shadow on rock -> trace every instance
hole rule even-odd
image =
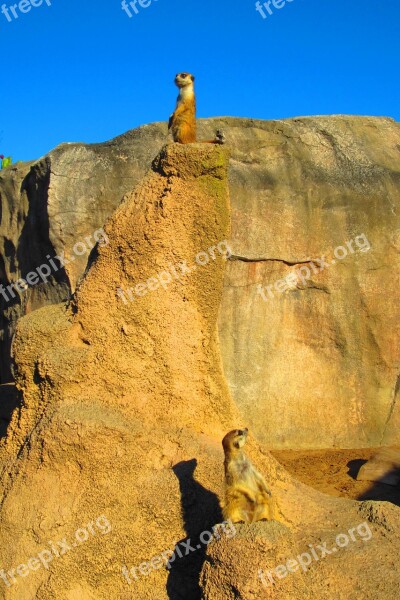
[[[352,479],[356,480],[357,478],[358,473],[362,465],[363,465],[368,461],[365,459],[356,459],[349,461],[347,464],[348,470],[348,474]]]
[[[377,481],[371,481],[370,486],[367,490],[358,496],[356,500],[363,501],[365,500],[384,501],[390,502],[400,507],[400,485],[390,485],[382,481]],[[347,463],[349,469],[348,473],[353,479],[357,479],[357,475],[361,466],[368,462],[366,460],[358,459],[356,460],[352,460]],[[392,475],[394,479],[398,479],[400,473],[400,469],[396,468],[388,471],[384,476],[384,479],[389,479]]]
[[[197,459],[186,460],[174,465],[173,470],[179,481],[181,497],[182,515],[187,536],[175,544],[174,553],[168,565],[170,572],[167,584],[167,592],[170,600],[201,600],[201,589],[199,583],[200,574],[205,559],[207,544],[212,536],[213,526],[222,522],[223,518],[218,498],[214,493],[209,491],[195,480],[194,474],[197,464]]]
[[[5,384],[0,386],[0,439],[6,436],[7,429],[12,416],[14,410],[20,406],[21,402],[21,396],[14,384]]]

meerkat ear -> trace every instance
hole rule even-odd
[[[233,445],[237,448],[240,448],[239,442],[235,441]]]
[[[191,75],[191,79],[193,83],[195,80],[195,76],[193,75]]]

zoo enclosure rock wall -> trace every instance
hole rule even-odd
[[[259,440],[271,448],[363,447],[399,443],[400,414],[398,404],[400,364],[399,338],[400,168],[400,125],[388,118],[332,116],[268,121],[228,118],[200,121],[199,137],[207,138],[216,127],[224,130],[231,153],[229,177],[232,208],[231,260],[228,265],[219,322],[220,345],[226,375],[234,400]],[[166,137],[166,124],[155,124],[136,129],[107,143],[94,145],[64,144],[35,164],[17,166],[0,174],[0,190],[3,213],[0,238],[3,260],[2,282],[8,283],[41,264],[48,253],[72,257],[74,244],[100,228],[119,203],[122,196],[141,178]],[[61,300],[73,291],[87,264],[88,255],[78,256],[49,282],[22,293],[20,302],[5,304],[3,312],[2,370],[4,382],[10,379],[9,361],[10,341],[18,317],[40,306]],[[320,269],[311,267],[323,256],[330,267]],[[288,276],[292,286],[281,284]],[[35,253],[28,252],[34,239]]]

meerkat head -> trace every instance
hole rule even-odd
[[[188,73],[184,72],[177,74],[175,78],[175,84],[180,88],[184,88],[188,86],[193,85],[195,78],[194,76]]]
[[[230,452],[241,449],[245,445],[248,432],[248,427],[243,429],[237,429],[233,430],[226,434],[222,441],[222,444],[225,452]]]

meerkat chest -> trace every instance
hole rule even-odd
[[[236,460],[229,466],[228,471],[230,475],[231,480],[235,482],[239,482],[245,484],[247,487],[252,488],[256,487],[255,484],[254,470],[252,464],[246,457],[242,457],[240,460]]]
[[[177,108],[183,106],[187,109],[191,110],[195,110],[195,104],[196,106],[194,91],[186,88],[185,90],[181,90],[180,94],[178,95],[177,102]]]

